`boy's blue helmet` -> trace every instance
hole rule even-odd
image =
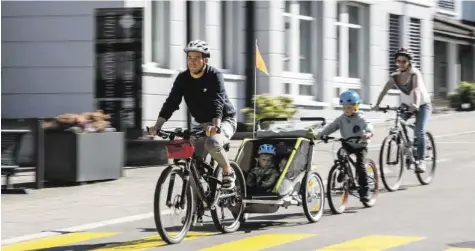
[[[260,146],[258,150],[258,154],[267,154],[276,155],[276,148],[271,144],[264,144]]]
[[[343,92],[340,96],[340,105],[355,105],[360,103],[360,98],[358,93],[357,92],[352,90],[350,90]]]

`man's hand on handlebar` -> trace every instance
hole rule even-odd
[[[220,132],[220,128],[218,126],[212,125],[211,126],[207,126],[206,131],[205,129],[206,135],[206,136],[210,137],[214,136]]]
[[[155,127],[147,127],[147,131],[149,135],[154,136],[156,136],[157,135],[157,131]]]

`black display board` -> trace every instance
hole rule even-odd
[[[142,79],[143,35],[143,8],[98,8],[96,11],[96,31],[95,50],[96,54],[95,66],[96,70],[95,83],[95,96],[97,108],[104,110],[104,112],[111,115],[111,125],[119,131],[128,132],[132,131],[137,132],[142,132]]]

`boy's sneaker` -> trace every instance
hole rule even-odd
[[[419,173],[423,173],[427,170],[426,169],[425,161],[421,160],[419,160],[418,162],[417,160],[416,167],[416,172]]]
[[[369,202],[371,199],[369,192],[369,189],[360,188],[360,201],[363,202]]]
[[[233,170],[232,172],[225,174],[223,173],[221,188],[224,190],[230,190],[234,188],[235,186],[235,182],[236,176]]]

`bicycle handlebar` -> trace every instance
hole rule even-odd
[[[357,141],[361,140],[361,136],[354,136],[344,139],[346,138],[337,138],[329,136],[324,135],[320,137],[323,142],[328,143],[328,140],[332,140],[339,141],[343,143],[345,143],[350,140],[356,139]]]
[[[380,106],[379,109],[381,111],[385,113],[389,112],[387,111],[392,111],[407,112],[409,111],[407,107],[405,106],[400,106],[398,107],[394,106],[392,107],[388,105],[385,107]]]
[[[171,131],[161,130],[157,131],[157,136],[158,136],[164,139],[168,139],[172,140],[176,137],[178,137],[189,140],[192,137],[205,137],[207,133],[203,130],[198,131],[182,130],[181,128],[177,128],[175,131]],[[147,133],[150,133],[150,127],[146,127]],[[217,133],[219,134],[221,130],[219,129],[221,128],[217,128]]]

